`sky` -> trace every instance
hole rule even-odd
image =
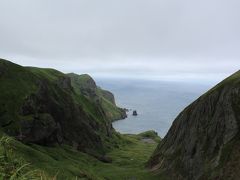
[[[174,79],[200,79],[204,80],[209,79],[217,81],[240,69],[240,0],[135,0],[28,0],[0,0],[0,57],[8,59],[16,63],[28,66],[51,67],[65,72],[88,73],[94,76],[105,77],[113,77],[159,79],[169,80]]]

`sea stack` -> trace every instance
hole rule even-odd
[[[133,111],[133,116],[137,116],[138,115],[136,110]]]

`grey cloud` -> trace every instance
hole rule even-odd
[[[1,0],[0,5],[0,56],[12,59],[16,62],[25,65],[31,65],[47,67],[52,66],[64,71],[76,71],[81,72],[85,71],[98,74],[126,74],[130,76],[137,72],[155,75],[181,73],[228,73],[238,70],[240,63],[240,20],[240,0],[204,0],[200,1],[186,0],[123,0],[119,1],[105,0],[98,1],[90,0],[20,0]]]

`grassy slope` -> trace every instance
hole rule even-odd
[[[77,94],[82,95],[81,89],[84,88],[89,88],[94,90],[109,120],[113,121],[116,120],[122,119],[122,115],[123,111],[122,109],[118,107],[114,104],[104,97],[103,98],[102,92],[103,90],[97,86],[95,87],[90,86],[88,82],[92,80],[92,78],[87,74],[78,75],[73,73],[68,74],[68,75],[72,80],[72,82],[71,82],[74,89]],[[94,89],[95,88],[97,89]]]
[[[80,104],[83,107],[84,111],[88,113],[94,120],[99,121],[104,121],[98,112],[96,105],[80,94],[72,94],[73,98],[74,99],[76,104]],[[65,74],[61,72],[54,69],[44,68],[28,67],[28,70],[35,74],[36,75],[40,78],[45,78],[50,81],[53,82],[58,80],[59,78],[67,76]]]
[[[5,79],[0,79],[1,81],[0,92],[0,105],[3,106],[3,101],[5,107],[0,109],[5,109],[10,112],[15,112],[19,111],[19,107],[23,101],[26,96],[33,92],[36,92],[38,88],[36,84],[38,78],[45,79],[51,82],[58,80],[57,79],[66,75],[54,69],[45,68],[27,67],[23,67],[2,59],[0,59],[0,65],[5,64],[7,69],[8,74],[3,78]],[[89,114],[90,114],[97,120],[100,118],[95,116],[97,116],[94,105],[82,95],[73,96],[76,102],[81,104]],[[16,120],[20,118],[18,115],[13,114],[9,119],[14,119]],[[4,103],[7,102],[7,104]]]
[[[24,118],[27,118],[19,115],[19,108],[23,103],[26,97],[30,95],[31,93],[35,93],[38,89],[38,84],[39,80],[46,80],[48,87],[50,87],[52,95],[58,97],[59,103],[63,97],[67,95],[72,96],[76,104],[80,104],[84,110],[94,121],[106,124],[106,119],[97,105],[82,95],[77,93],[71,93],[66,91],[62,89],[57,89],[55,85],[60,78],[66,78],[65,74],[54,69],[45,68],[27,67],[23,67],[6,60],[0,58],[0,73],[4,70],[3,76],[0,76],[0,80],[1,84],[0,89],[0,125],[5,125],[13,121],[10,126],[7,126],[7,131],[19,131],[18,122]],[[61,103],[64,105],[64,102]]]
[[[0,118],[1,120],[0,125],[11,124],[9,129],[15,131],[18,127],[17,123],[10,123],[20,121],[21,117],[18,112],[19,111],[19,107],[23,102],[25,97],[31,93],[36,91],[37,87],[35,83],[33,83],[36,79],[35,75],[18,65],[10,63],[10,62],[3,60],[0,59],[0,71],[7,72],[3,74],[5,75],[4,76],[0,76],[0,83],[1,81],[0,90]]]
[[[107,156],[111,157],[113,161],[112,163],[105,163],[101,162],[94,158],[88,155],[75,150],[68,146],[46,147],[41,146],[37,145],[25,145],[17,141],[13,141],[13,150],[16,157],[20,157],[31,163],[31,169],[37,169],[42,170],[50,177],[54,177],[57,173],[57,179],[73,179],[77,177],[80,179],[112,179],[116,180],[129,179],[145,179],[143,180],[159,179],[159,177],[154,175],[149,172],[144,168],[146,160],[148,159],[158,143],[148,144],[141,141],[142,136],[134,135],[123,135],[124,140],[118,149],[114,149],[107,154]],[[0,152],[2,151],[2,147],[0,145]]]
[[[103,97],[101,101],[102,107],[103,107],[108,118],[112,121],[118,120],[123,118],[122,117],[121,115],[123,112],[121,111],[125,111],[121,109],[115,105],[114,106],[111,102],[104,98]]]
[[[36,83],[38,79],[39,76],[43,77],[51,81],[55,80],[57,77],[63,75],[63,74],[55,70],[50,69],[30,68],[25,68],[21,66],[17,65],[5,60],[0,59],[0,65],[2,69],[6,72],[3,77],[1,75],[0,78],[1,83],[0,90],[0,109],[4,111],[2,120],[9,119],[9,121],[13,121],[17,122],[17,121],[22,118],[19,116],[19,108],[22,104],[25,98],[30,94],[36,92],[38,88]]]
[[[111,151],[108,155],[113,158],[113,163],[111,164],[104,164],[104,166],[97,166],[94,168],[96,172],[98,172],[99,175],[109,179],[120,179],[118,180],[127,179],[145,179],[143,180],[150,179],[159,179],[159,177],[155,176],[149,172],[145,169],[145,163],[146,161],[150,156],[156,146],[156,142],[155,144],[150,144],[142,142],[140,136],[134,135],[124,135],[125,139],[129,142],[124,145],[123,145],[118,149]]]

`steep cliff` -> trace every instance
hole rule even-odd
[[[23,67],[2,59],[0,59],[0,126],[2,130],[9,135],[14,137],[23,142],[50,146],[56,144],[65,144],[70,145],[79,150],[97,156],[103,154],[109,148],[117,143],[118,136],[115,132],[109,120],[103,107],[90,98],[87,98],[83,95],[78,93],[77,89],[72,85],[71,78],[64,74],[54,69],[48,69],[28,67]],[[82,87],[86,87],[86,91],[91,93],[85,83]]]
[[[240,71],[234,74],[220,83],[215,87],[203,95],[181,112],[175,120],[167,134],[157,148],[148,163],[151,170],[159,173],[168,174],[170,179],[236,179],[240,178],[239,166],[240,168],[240,137],[239,133],[240,113]]]
[[[95,82],[92,77],[87,74],[78,75],[73,73],[71,73],[67,75],[71,78],[71,82],[73,87],[77,93],[84,96],[95,103],[102,107],[105,114],[110,121],[113,121],[123,119],[127,117],[126,111],[122,108],[120,108],[116,105],[114,96],[112,93],[97,86]]]

